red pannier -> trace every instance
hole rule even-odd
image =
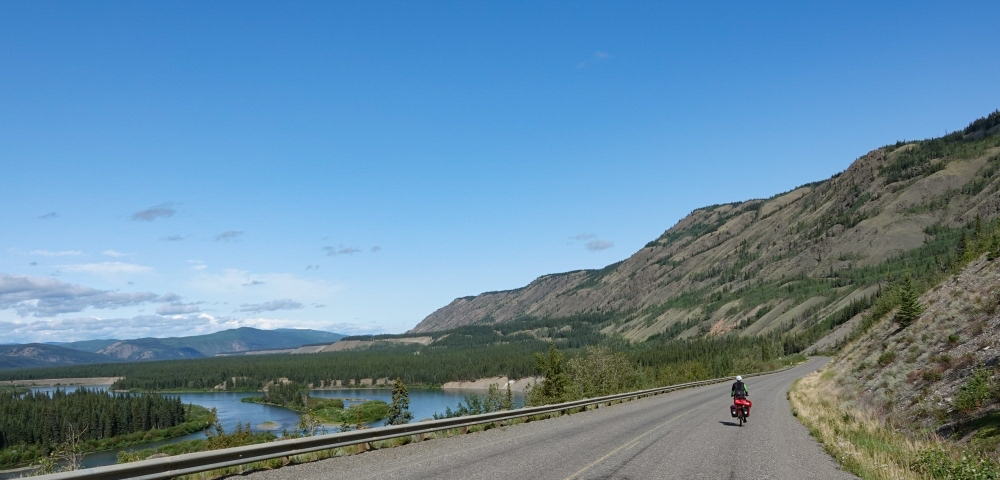
[[[731,407],[731,416],[735,418],[737,415],[737,408],[739,407],[744,409],[744,416],[745,418],[749,416],[749,411],[753,403],[745,398],[735,398],[734,403]]]

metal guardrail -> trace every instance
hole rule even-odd
[[[164,479],[184,475],[336,448],[478,425],[567,411],[573,409],[662,394],[682,389],[730,381],[734,377],[725,377],[716,379],[694,382],[562,403],[475,415],[321,435],[276,441],[267,443],[179,455],[32,477],[41,480],[68,480],[72,479],[109,480],[138,478],[143,480]],[[779,372],[792,367],[787,367],[779,370],[745,375],[749,377]]]

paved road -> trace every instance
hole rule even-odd
[[[254,479],[549,479],[557,480],[584,479],[851,479],[856,477],[839,469],[836,464],[808,434],[806,429],[791,415],[786,393],[793,380],[819,368],[828,360],[817,358],[785,372],[746,379],[754,405],[748,425],[739,428],[729,415],[729,383],[695,388],[558,418],[392,448],[246,475]]]

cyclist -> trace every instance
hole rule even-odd
[[[731,389],[731,395],[734,399],[734,404],[732,408],[733,412],[733,416],[735,416],[735,409],[737,404],[744,405],[745,411],[745,417],[749,417],[749,412],[753,403],[746,399],[748,395],[748,391],[743,381],[742,376],[738,375]]]

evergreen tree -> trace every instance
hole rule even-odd
[[[956,250],[959,261],[963,260],[968,249],[968,238],[965,231],[963,230],[960,237]]]
[[[567,394],[568,377],[564,367],[564,354],[557,349],[554,344],[550,343],[547,357],[539,353],[535,353],[536,366],[537,370],[544,378],[540,385],[532,389],[529,393],[529,402],[533,405],[540,405],[563,402]]]
[[[895,321],[903,327],[907,327],[923,312],[924,308],[919,302],[919,298],[911,278],[905,277],[901,286],[899,301],[900,299],[899,309],[895,316]]]
[[[407,389],[405,385],[399,377],[394,381],[392,395],[392,402],[390,406],[389,414],[385,422],[386,425],[396,425],[405,424],[413,419],[412,413],[408,410],[409,404],[409,397]]]

